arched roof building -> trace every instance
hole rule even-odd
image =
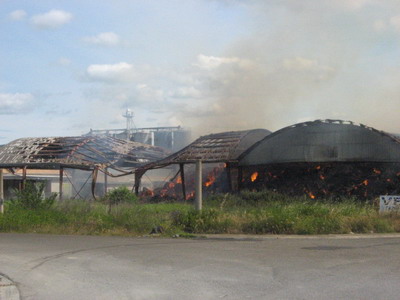
[[[311,122],[305,122],[286,127],[273,133],[256,143],[241,155],[239,165],[245,166],[286,163],[300,163],[305,162],[309,163],[320,162],[365,162],[396,163],[400,163],[400,138],[382,131],[360,124],[360,126],[350,121],[332,120],[318,120]]]

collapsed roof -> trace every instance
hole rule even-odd
[[[144,171],[152,169],[161,168],[173,164],[178,164],[195,163],[198,159],[205,163],[236,162],[239,156],[252,145],[265,137],[271,133],[270,131],[263,129],[253,129],[253,130],[225,132],[207,135],[199,138],[189,145],[181,150],[159,161],[151,163],[139,168],[140,170]]]
[[[334,120],[317,120],[315,121],[301,123],[286,127],[277,131],[255,144],[244,153],[240,158],[239,165],[244,166],[296,162],[400,162],[400,138],[382,131],[360,124],[356,124],[350,121]]]
[[[134,168],[147,163],[163,158],[168,155],[168,152],[162,148],[140,143],[127,141],[106,136],[79,136],[77,137],[58,137],[24,138],[18,139],[0,148],[0,168],[6,168],[21,167],[41,169],[57,169],[62,167],[69,168],[92,170],[96,168],[105,171],[107,168],[112,169],[125,173],[121,168],[128,167]]]

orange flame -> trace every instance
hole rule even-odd
[[[381,174],[381,171],[379,169],[373,168],[373,172],[376,174]]]
[[[316,169],[319,170],[321,169],[321,166],[317,166]]]
[[[143,188],[143,193],[142,191],[143,196],[149,197],[153,197],[155,195],[154,191],[148,188]]]
[[[311,199],[315,199],[315,195],[313,194],[311,193],[313,192],[308,192],[308,194]]]
[[[208,187],[212,185],[215,181],[216,179],[214,175],[210,174],[207,176],[207,180],[204,184],[204,186]]]
[[[251,178],[250,178],[253,183],[257,178],[258,176],[258,172],[254,172],[251,176]]]
[[[362,184],[365,184],[363,185],[368,186],[369,182],[367,179],[362,182]]]
[[[182,179],[179,175],[179,177],[177,177],[176,183],[178,184],[182,184]]]
[[[193,190],[192,192],[186,195],[186,200],[190,200],[190,199],[195,197],[195,193]]]

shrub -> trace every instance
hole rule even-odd
[[[114,205],[122,203],[129,203],[133,204],[137,203],[137,196],[126,187],[125,186],[121,186],[121,187],[116,188],[107,193],[105,197],[105,202],[109,204]]]
[[[19,207],[27,209],[47,209],[51,207],[54,203],[58,194],[54,193],[49,197],[45,197],[44,194],[45,183],[37,183],[27,182],[24,189],[20,190],[14,190],[15,195],[11,203]]]

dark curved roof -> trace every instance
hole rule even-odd
[[[400,162],[400,139],[395,136],[361,124],[356,124],[350,121],[334,120],[318,120],[314,121],[301,123],[286,127],[273,133],[257,143],[240,156],[240,166],[278,163],[303,162]]]
[[[17,167],[24,167],[42,169],[53,169],[61,167],[85,169],[93,169],[96,167],[101,169],[110,168],[117,170],[121,167],[136,167],[162,158],[168,155],[168,152],[161,148],[135,142],[131,142],[114,138],[107,136],[79,136],[77,137],[56,137],[26,138],[18,139],[7,144],[0,148],[0,167],[4,168]]]
[[[232,162],[237,162],[239,156],[246,150],[255,143],[270,134],[270,131],[263,129],[254,129],[252,130],[224,132],[202,136],[186,147],[162,160],[144,166],[139,169],[146,170],[160,168],[173,164],[195,163],[198,159],[205,163]]]

